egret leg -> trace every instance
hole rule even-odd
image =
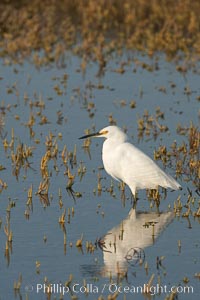
[[[133,203],[132,208],[135,209],[136,209],[137,202],[138,200],[137,194],[135,191],[134,195],[132,192],[132,201]]]

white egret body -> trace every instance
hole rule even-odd
[[[106,139],[103,144],[102,156],[104,167],[107,173],[117,180],[120,180],[127,184],[131,190],[135,198],[137,189],[154,189],[160,186],[166,188],[171,188],[175,190],[182,188],[179,183],[169,175],[162,171],[158,165],[149,157],[140,150],[130,143],[128,141],[128,137],[119,127],[115,126],[108,126],[99,131],[99,132],[87,135],[80,138],[81,139],[94,136],[95,137],[105,137]]]

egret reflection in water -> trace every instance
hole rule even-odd
[[[134,265],[138,264],[141,260],[144,261],[145,257],[144,249],[149,246],[151,246],[166,227],[167,225],[171,223],[174,217],[174,213],[172,212],[154,213],[156,212],[138,212],[137,213],[135,209],[131,209],[127,218],[108,232],[99,242],[100,247],[103,251],[104,267],[103,272],[103,276],[111,276],[109,275],[115,276],[121,272],[126,271],[129,265]]]

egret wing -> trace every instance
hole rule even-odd
[[[156,188],[157,186],[170,187],[177,189],[179,185],[172,177],[168,175],[160,169],[158,165],[149,157],[144,153],[133,145],[127,142],[117,146],[115,150],[115,161],[116,159],[115,173],[114,175],[122,180],[131,187],[131,185],[137,188]]]

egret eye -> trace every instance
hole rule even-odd
[[[108,130],[103,130],[99,132],[99,135],[104,135],[108,134]]]

